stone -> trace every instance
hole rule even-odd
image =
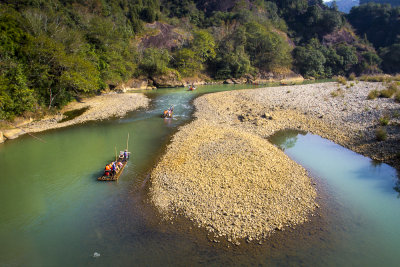
[[[174,87],[184,87],[185,85],[180,79],[177,72],[173,71],[169,71],[167,74],[152,76],[151,78],[155,86],[159,88]]]
[[[140,77],[140,78],[131,79],[119,85],[115,88],[115,90],[124,92],[136,90],[145,90],[152,89],[152,81],[148,82],[150,81],[148,79],[144,77]]]
[[[23,134],[24,134],[24,131],[20,129],[10,129],[12,130],[7,130],[3,132],[3,136],[8,139],[14,139]]]
[[[0,143],[2,143],[6,140],[5,139],[3,135],[3,132],[0,131]]]

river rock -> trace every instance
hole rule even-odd
[[[172,87],[184,87],[185,85],[181,79],[179,77],[177,72],[175,71],[170,71],[166,74],[153,76],[151,78],[154,83],[155,86],[159,88]]]
[[[3,132],[3,136],[8,139],[14,139],[23,134],[24,134],[24,131],[20,129],[9,129],[11,130],[6,130]]]
[[[226,79],[224,82],[224,84],[234,84],[234,81],[231,79]]]
[[[276,227],[290,223],[294,225],[306,221],[309,213],[315,209],[315,199],[316,193],[306,172],[303,168],[288,158],[285,154],[262,137],[230,127],[226,125],[221,126],[213,124],[205,120],[197,120],[181,128],[179,132],[175,135],[166,153],[151,174],[151,184],[150,193],[152,202],[166,218],[171,218],[171,214],[182,214],[199,226],[214,232],[218,236],[224,236],[235,244],[239,244],[237,240],[243,238],[250,240],[259,239],[274,231]],[[302,201],[294,201],[295,197],[299,197]],[[201,111],[202,107],[197,106]]]
[[[121,84],[116,87],[116,90],[119,90],[123,92],[134,90],[145,90],[152,89],[152,81],[149,81],[147,78],[143,77],[138,77],[140,78],[131,79]]]

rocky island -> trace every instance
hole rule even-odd
[[[287,129],[297,129],[317,134],[365,155],[397,165],[396,152],[399,148],[398,141],[399,133],[398,129],[399,119],[396,115],[399,105],[393,99],[383,98],[368,100],[368,94],[373,89],[384,89],[384,84],[361,82],[348,87],[334,83],[313,84],[216,93],[203,96],[195,100],[196,112],[195,121],[181,128],[173,139],[161,161],[152,172],[150,194],[151,200],[165,218],[170,219],[177,215],[183,215],[198,225],[219,236],[223,236],[236,244],[238,239],[261,239],[276,231],[307,221],[318,206],[312,180],[304,169],[290,159],[281,151],[268,142],[267,137],[280,130]],[[386,141],[376,141],[375,131],[379,126],[379,119],[383,116],[390,116],[391,120],[390,133]]]

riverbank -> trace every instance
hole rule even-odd
[[[367,156],[396,165],[396,154],[399,149],[399,119],[396,115],[400,107],[393,99],[383,99],[367,100],[368,93],[374,89],[384,89],[384,84],[360,82],[349,88],[335,83],[315,84],[225,92],[206,95],[193,101],[197,110],[195,114],[196,120],[190,124],[181,128],[174,137],[164,156],[152,173],[151,178],[150,196],[153,203],[164,216],[171,219],[176,215],[183,215],[198,225],[219,236],[224,236],[231,242],[245,237],[248,241],[264,238],[275,231],[284,229],[306,221],[318,205],[315,201],[316,192],[305,170],[286,157],[284,153],[270,144],[266,138],[277,131],[289,128],[312,132]],[[375,132],[379,125],[379,119],[383,116],[390,116],[390,123],[387,127],[388,133],[386,141],[377,141]]]
[[[41,120],[35,121],[30,120],[25,123],[21,123],[15,126],[19,127],[4,130],[3,134],[6,139],[14,139],[23,134],[27,133],[32,133],[69,126],[95,120],[103,120],[112,117],[122,117],[128,112],[141,108],[147,107],[150,101],[144,94],[136,93],[127,93],[121,94],[113,93],[109,93],[98,96],[83,99],[79,102],[72,102],[62,109],[59,114],[47,116]],[[67,121],[61,122],[65,116],[63,114],[68,111],[84,109],[88,108],[80,115]]]
[[[331,140],[358,153],[362,154],[376,160],[387,163],[399,169],[400,165],[398,152],[400,147],[400,105],[391,98],[379,98],[368,100],[369,91],[386,89],[386,85],[381,83],[360,82],[351,87],[333,83],[313,84],[240,91],[207,95],[196,100],[195,104],[198,110],[196,117],[200,119],[212,118],[212,122],[217,124],[226,123],[266,138],[277,131],[285,129],[296,129],[310,132]],[[378,141],[376,131],[382,127],[386,132],[386,140]],[[388,122],[386,126],[382,126],[382,118],[386,118]]]

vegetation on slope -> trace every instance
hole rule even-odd
[[[180,77],[195,76],[203,72],[215,79],[238,78],[248,75],[256,76],[265,73],[287,73],[292,70],[308,77],[321,77],[378,72],[381,60],[367,40],[358,38],[341,13],[334,8],[327,8],[321,0],[287,0],[281,1],[245,0],[229,1],[203,0],[168,1],[164,0],[81,0],[4,0],[0,5],[0,97],[0,118],[11,119],[15,116],[61,107],[76,97],[86,94],[95,94],[105,89],[112,89],[121,83],[133,77],[144,76],[149,78],[170,73]],[[391,62],[398,46],[385,46],[380,53],[386,60],[381,64],[389,71],[395,71]],[[165,32],[171,33],[168,40],[162,37]]]

